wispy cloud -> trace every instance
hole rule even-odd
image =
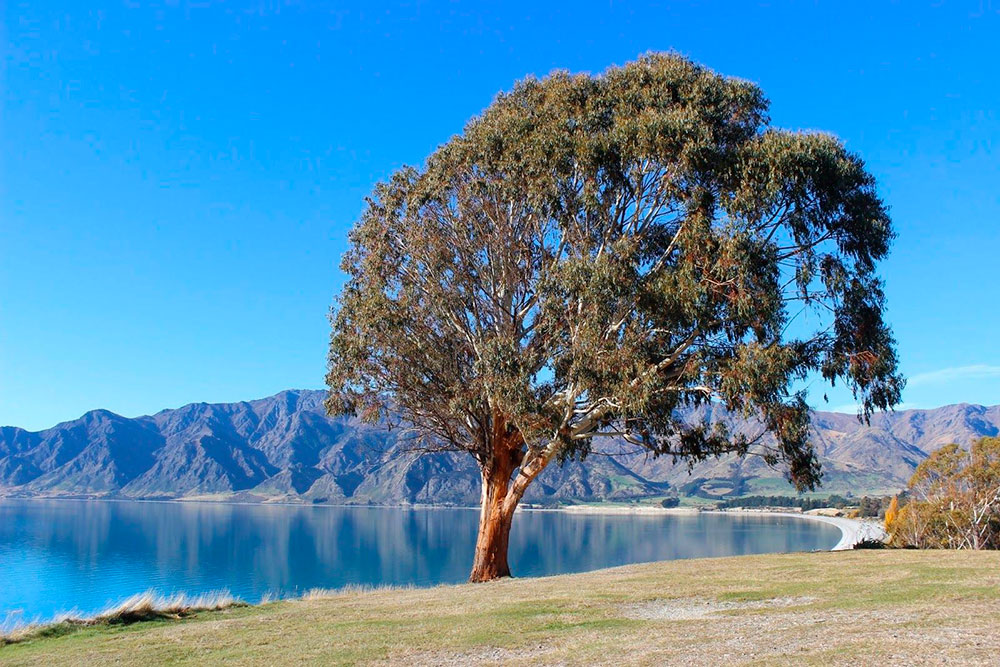
[[[966,366],[946,368],[934,371],[917,374],[908,379],[907,386],[911,387],[932,385],[950,382],[1000,378],[1000,366],[979,364]]]

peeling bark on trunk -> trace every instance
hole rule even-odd
[[[488,480],[484,473],[484,488],[480,522],[470,582],[484,582],[511,575],[508,562],[508,551],[509,537],[513,516],[513,507],[508,511],[505,506],[507,480],[500,481],[494,477]]]
[[[508,560],[509,536],[514,512],[523,492],[511,487],[511,477],[524,458],[521,449],[523,440],[518,433],[508,433],[503,419],[496,418],[493,439],[493,456],[482,468],[482,495],[480,520],[473,565],[469,582],[483,582],[511,576]]]
[[[525,442],[521,433],[514,429],[509,429],[502,415],[494,414],[492,437],[492,452],[488,460],[481,462],[482,492],[480,521],[470,582],[483,582],[511,576],[508,560],[509,537],[514,513],[528,486],[544,469],[556,450],[552,449],[527,455],[523,449]],[[515,471],[519,471],[517,476],[512,480]]]

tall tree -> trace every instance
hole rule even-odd
[[[509,575],[507,548],[512,516],[527,487],[552,461],[586,457],[596,438],[617,438],[657,454],[691,461],[728,453],[760,453],[772,464],[787,463],[789,479],[800,489],[816,485],[820,470],[807,436],[809,416],[804,396],[789,389],[812,372],[853,388],[863,416],[898,403],[901,387],[892,337],[882,317],[884,294],[875,270],[893,238],[890,220],[862,161],[831,136],[768,128],[767,102],[755,84],[720,76],[675,54],[654,54],[596,76],[562,73],[519,82],[431,156],[423,169],[404,167],[376,188],[353,231],[342,266],[348,278],[332,314],[328,411],[401,424],[431,449],[462,450],[474,456],[482,472],[482,512],[471,580],[481,581]],[[777,445],[730,434],[720,427],[678,419],[678,408],[710,401],[756,419]]]

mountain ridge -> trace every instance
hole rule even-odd
[[[480,478],[472,458],[462,453],[419,454],[408,450],[395,432],[351,418],[328,418],[323,412],[323,390],[286,390],[269,397],[232,403],[194,403],[130,419],[102,408],[37,432],[10,426],[0,427],[0,496],[226,499],[346,504],[477,504]],[[1000,433],[1000,406],[958,404],[932,409],[876,414],[867,426],[850,414],[814,411],[811,435],[825,472],[823,492],[889,493],[902,487],[920,460],[936,448],[953,441],[967,447],[975,438]],[[585,462],[550,467],[529,490],[525,502],[540,503],[656,497],[677,491],[711,496],[729,493],[791,492],[780,471],[768,468],[758,457],[709,459],[691,466],[665,458],[654,459],[637,452],[603,456],[619,449],[607,442]],[[753,424],[730,416],[719,406],[706,406],[698,418],[726,420],[733,430],[752,430]]]

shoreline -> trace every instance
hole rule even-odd
[[[851,550],[855,544],[863,540],[871,539],[884,540],[887,535],[880,525],[876,522],[844,517],[835,517],[812,514],[788,512],[743,510],[733,511],[716,510],[709,512],[723,514],[729,513],[750,514],[756,514],[770,516],[792,517],[832,525],[840,529],[841,533],[841,539],[830,551]]]
[[[653,506],[617,506],[613,505],[605,507],[589,505],[590,506],[570,506],[550,509],[538,508],[526,508],[522,511],[559,511],[578,514],[611,515],[641,514],[646,515],[669,515],[690,516],[702,513],[727,515],[745,515],[787,517],[812,521],[835,526],[841,531],[841,538],[829,551],[850,550],[858,542],[867,539],[885,540],[886,533],[877,522],[841,517],[835,517],[799,512],[788,512],[769,510],[744,509],[712,510],[689,507],[665,508]]]

